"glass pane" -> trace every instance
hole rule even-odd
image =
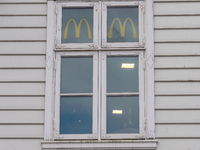
[[[108,56],[107,59],[107,91],[108,93],[125,92],[138,92],[139,87],[138,66],[138,56]]]
[[[131,96],[127,97],[107,97],[107,133],[139,133],[139,97],[137,96]]]
[[[63,8],[62,11],[62,43],[93,43],[93,8],[91,7],[87,8]]]
[[[92,97],[61,97],[60,102],[60,134],[91,134],[92,132]]]
[[[90,57],[62,57],[61,60],[61,93],[92,93],[93,89],[93,58],[92,56]]]
[[[138,42],[139,40],[139,34],[138,15],[138,6],[133,6],[131,7],[108,7],[107,10],[107,42]]]

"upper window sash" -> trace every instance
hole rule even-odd
[[[56,117],[55,124],[55,134],[54,139],[97,139],[97,118],[98,120],[97,113],[98,108],[97,110],[98,88],[98,52],[91,51],[89,52],[60,52],[56,53],[56,74],[55,101],[55,119]],[[91,96],[92,98],[92,133],[90,134],[60,134],[60,112],[61,108],[60,101],[62,96],[69,96],[67,97],[73,96],[77,97],[82,96]],[[65,93],[61,92],[61,58],[68,57],[88,57],[88,56],[93,58],[93,62],[92,66],[93,70],[92,89],[92,93]]]
[[[106,48],[117,47],[136,47],[136,48],[140,47],[144,47],[144,42],[143,37],[144,39],[143,28],[143,2],[137,2],[103,2],[102,5],[102,47]],[[124,39],[128,34],[131,34],[129,39],[129,40],[124,41],[123,37]],[[132,31],[128,32],[126,30],[128,23],[131,30]],[[118,37],[120,38],[116,39],[110,40],[114,37],[113,36]],[[123,8],[126,13],[127,14],[123,15]],[[128,14],[126,10],[127,8],[129,9],[129,13]],[[116,35],[114,35],[115,30],[116,31]],[[116,25],[116,28],[112,27]],[[133,38],[132,42],[130,39]],[[115,8],[119,10],[114,10]],[[115,11],[120,14],[115,13]],[[120,9],[121,13],[119,13]],[[115,15],[111,15],[111,13],[113,14]]]
[[[100,5],[96,2],[86,2],[84,3],[57,3],[56,7],[57,17],[57,27],[56,31],[57,33],[55,41],[55,45],[57,49],[63,48],[67,48],[71,49],[76,48],[94,48],[98,48],[98,5]],[[80,9],[80,12],[77,16],[77,18],[72,18],[76,16],[73,12],[73,9],[76,10]],[[73,39],[67,41],[67,36],[69,40],[69,38],[70,35]],[[70,14],[66,17],[64,17],[63,14],[67,14],[68,13]],[[79,39],[88,39],[83,42]],[[93,14],[90,14],[91,10],[92,10]],[[81,10],[82,9],[87,9],[88,7],[88,10]],[[81,31],[86,31],[85,34]],[[81,12],[81,17],[83,18],[79,18]],[[90,15],[94,17],[91,19]],[[89,21],[87,18],[89,15]],[[93,26],[90,25],[94,24],[93,25]],[[75,39],[77,38],[78,40]]]

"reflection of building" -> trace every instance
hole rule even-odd
[[[45,87],[45,83],[48,79],[45,76],[45,70],[52,68],[52,58],[46,56],[46,39],[51,40],[52,37],[46,37],[47,17],[47,0],[31,0],[27,1],[17,0],[1,0],[0,5],[0,43],[1,47],[0,54],[0,88],[0,104],[1,110],[0,121],[0,144],[2,149],[6,150],[10,150],[14,149],[19,150],[41,150],[41,142],[44,138],[44,112],[47,107],[45,107],[45,90],[50,87]],[[171,149],[182,150],[187,149],[194,150],[200,147],[199,139],[200,135],[199,130],[199,109],[200,103],[199,99],[200,87],[199,79],[200,67],[199,56],[200,38],[199,34],[200,18],[200,1],[177,1],[173,0],[169,1],[154,0],[154,50],[155,54],[154,57],[149,57],[147,65],[151,67],[154,62],[155,66],[154,72],[155,74],[155,115],[155,137],[158,141],[157,150],[166,150]],[[127,121],[127,126],[131,122]]]

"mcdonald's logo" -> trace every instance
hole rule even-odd
[[[70,22],[73,21],[74,23],[75,28],[75,32],[76,38],[79,38],[80,36],[80,29],[82,21],[85,21],[86,25],[87,25],[88,37],[90,40],[92,37],[91,30],[89,24],[85,18],[81,19],[81,21],[79,23],[78,28],[76,22],[74,19],[70,19],[67,24],[64,31],[63,39],[67,39],[68,27]]]
[[[124,22],[123,27],[122,24],[119,18],[115,18],[112,22],[109,30],[108,37],[108,38],[112,38],[112,34],[114,22],[117,20],[118,20],[120,27],[120,35],[121,37],[125,37],[125,29],[127,20],[131,20],[130,21],[132,25],[133,33],[133,37],[136,38],[137,38],[137,35],[134,23],[133,23],[132,19],[128,18],[126,18],[126,20]]]

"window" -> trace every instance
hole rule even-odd
[[[154,111],[153,58],[153,18],[146,20],[144,16],[153,16],[151,9],[145,9],[149,13],[144,15],[144,5],[148,7],[152,7],[152,2],[135,1],[125,2],[66,2],[48,1],[48,8],[47,48],[46,86],[45,107],[45,131],[44,140],[42,144],[43,149],[82,148],[104,148],[102,149],[123,147],[130,148],[136,147],[140,149],[156,149],[156,143],[154,131]],[[113,139],[116,144],[112,144]]]

